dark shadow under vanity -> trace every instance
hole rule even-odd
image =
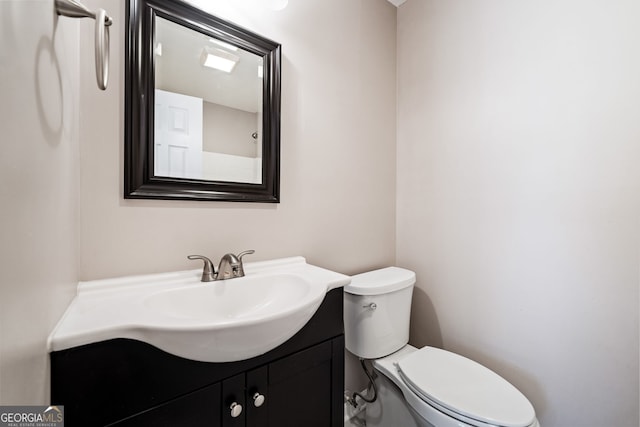
[[[344,343],[343,316],[343,289],[338,288],[329,292],[313,317],[299,332],[286,342],[268,353],[246,360],[224,363],[197,362],[172,355],[144,342],[127,339],[115,339],[63,350],[51,353],[51,403],[65,406],[66,427],[114,426],[125,427],[165,426],[178,427],[204,426],[241,427],[337,427],[343,425]],[[231,417],[233,403],[243,406],[238,417]],[[255,405],[260,396],[264,396],[264,404]]]

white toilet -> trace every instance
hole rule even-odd
[[[413,287],[415,283],[415,272],[400,268],[390,267],[353,276],[351,283],[344,288],[344,313],[346,349],[361,359],[373,359],[373,366],[380,377],[376,380],[379,390],[378,412],[371,421],[367,413],[367,425],[375,425],[393,427],[414,425],[418,427],[461,427],[465,426],[488,427],[539,427],[533,406],[519,390],[491,370],[465,357],[443,350],[431,347],[416,348],[408,345],[410,312]],[[398,401],[404,412],[412,420],[398,421]]]

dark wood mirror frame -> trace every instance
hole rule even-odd
[[[125,71],[125,108],[124,197],[131,199],[196,200],[262,202],[279,203],[280,160],[280,98],[281,48],[279,44],[238,26],[206,13],[190,5],[177,0],[127,0],[127,15]],[[169,20],[188,28],[242,48],[263,58],[263,121],[262,180],[260,184],[228,182],[154,176],[154,94],[155,84],[154,61],[154,24],[156,16]]]

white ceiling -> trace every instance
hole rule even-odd
[[[406,0],[387,0],[395,6],[398,7],[403,4]]]

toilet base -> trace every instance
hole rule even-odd
[[[407,404],[401,391],[396,385],[380,372],[377,372],[377,377],[375,381],[378,391],[378,397],[374,403],[368,403],[365,412],[366,426],[369,427],[435,427],[423,419],[418,420],[419,416],[412,411]]]

